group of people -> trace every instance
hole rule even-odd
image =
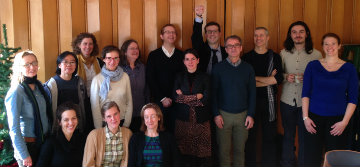
[[[290,25],[284,45],[284,49],[278,54],[268,48],[269,32],[265,27],[257,27],[254,31],[254,40],[255,48],[241,57],[243,48],[241,38],[235,34],[226,38],[224,47],[220,45],[221,32],[220,25],[215,22],[208,22],[204,27],[206,41],[203,40],[202,30],[204,6],[196,6],[192,38],[193,48],[182,51],[175,47],[177,36],[176,27],[171,24],[164,25],[159,33],[163,45],[149,54],[146,66],[140,61],[140,49],[137,41],[131,39],[124,42],[120,49],[112,44],[103,48],[98,59],[99,50],[95,36],[89,33],[81,33],[72,42],[73,52],[65,51],[58,56],[56,74],[43,85],[37,80],[38,60],[33,52],[27,51],[16,54],[12,68],[11,87],[5,98],[10,134],[15,152],[15,157],[19,166],[211,166],[279,166],[278,158],[283,166],[320,166],[324,150],[348,149],[347,141],[350,134],[351,117],[356,107],[358,98],[358,75],[353,65],[340,59],[339,52],[341,45],[340,38],[335,33],[328,33],[323,36],[322,45],[325,55],[314,49],[309,28],[303,21],[297,21]],[[277,150],[277,107],[278,87],[282,83],[280,107],[284,136],[282,140],[282,150]],[[296,159],[294,147],[297,125],[299,137],[298,158]],[[276,155],[281,151],[281,158]]]

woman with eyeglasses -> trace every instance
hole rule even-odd
[[[43,88],[42,84],[37,79],[38,65],[38,61],[34,53],[30,51],[25,51],[16,54],[12,68],[11,86],[5,98],[5,104],[7,113],[9,129],[13,147],[14,149],[14,156],[19,166],[35,166],[41,146],[51,129],[52,121],[52,114],[51,103],[47,94]]]
[[[80,114],[79,121],[79,127],[81,132],[88,133],[93,129],[94,129],[93,125],[91,109],[84,107],[90,103],[87,101],[87,97],[86,86],[83,80],[76,74],[78,69],[78,60],[75,54],[69,51],[65,51],[58,56],[56,62],[57,66],[56,71],[56,75],[49,79],[45,84],[46,85],[45,90],[47,90],[52,102],[53,115],[53,119],[56,120],[56,110],[58,106],[65,102],[70,101],[74,103],[79,105],[80,109],[79,114]]]
[[[104,47],[101,54],[105,64],[102,68],[100,73],[94,77],[91,86],[91,93],[90,97],[91,105],[95,128],[99,128],[103,127],[103,122],[100,111],[101,107],[105,102],[112,101],[116,102],[121,112],[121,122],[120,126],[124,126],[128,128],[130,125],[132,116],[133,108],[130,80],[129,77],[119,65],[120,61],[120,51],[117,47],[112,45],[107,45],[109,46]]]
[[[61,167],[66,166],[82,166],[82,162],[83,158],[84,150],[86,140],[86,136],[81,133],[78,128],[80,114],[79,110],[79,106],[71,102],[65,102],[58,106],[56,113],[56,121],[54,121],[53,134],[47,139],[42,147],[37,165],[38,167],[55,166]]]
[[[141,131],[133,135],[130,140],[129,145],[129,154],[128,167],[141,167],[146,166],[159,167],[157,166],[166,167],[183,166],[180,160],[180,155],[179,155],[175,139],[169,132],[164,132],[164,124],[163,126],[164,118],[162,112],[159,106],[154,103],[149,103],[142,107],[141,114],[142,122],[141,127]]]
[[[133,103],[133,110],[132,119],[131,123],[130,128],[132,132],[136,132],[140,131],[141,120],[140,113],[142,106],[149,102],[149,90],[146,84],[145,79],[145,66],[140,60],[140,52],[138,42],[132,39],[128,39],[130,40],[125,41],[122,46],[120,52],[121,50],[120,57],[121,61],[120,62],[121,66],[125,72],[129,75],[131,87]]]

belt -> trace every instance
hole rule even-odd
[[[34,137],[24,137],[25,142],[29,143],[36,142],[36,138]]]

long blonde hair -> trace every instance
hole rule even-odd
[[[24,68],[22,62],[23,57],[30,55],[34,56],[37,61],[37,58],[35,54],[32,51],[28,50],[26,51],[20,52],[15,55],[14,61],[11,70],[12,68],[11,83],[11,87],[16,86],[24,80],[24,76],[22,72],[23,68]]]

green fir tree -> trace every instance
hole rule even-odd
[[[10,164],[15,162],[15,159],[13,157],[14,152],[9,134],[9,130],[8,126],[5,106],[4,101],[6,94],[10,87],[10,79],[11,71],[12,73],[11,67],[13,63],[12,60],[14,57],[14,53],[21,49],[20,47],[16,48],[12,48],[8,46],[7,33],[5,24],[3,24],[3,33],[5,44],[0,43],[0,166],[10,165]]]

